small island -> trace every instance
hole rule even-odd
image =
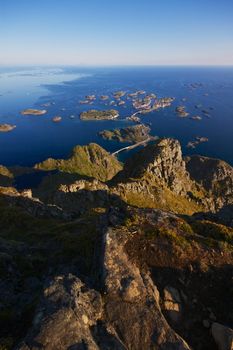
[[[202,117],[198,115],[195,115],[189,118],[192,120],[194,120],[198,121],[202,120]]]
[[[135,123],[140,123],[141,121],[141,119],[136,115],[141,113],[137,112],[132,115],[128,117],[126,117],[126,120],[131,121]]]
[[[210,114],[208,110],[204,109],[203,108],[202,112],[205,117],[210,118]]]
[[[9,132],[16,128],[16,125],[4,124],[0,124],[0,132]]]
[[[79,103],[80,104],[82,105],[87,104],[91,105],[96,99],[96,97],[93,93],[93,95],[89,95],[85,96],[85,99],[84,100],[80,100]]]
[[[188,116],[190,114],[186,111],[186,107],[184,106],[178,106],[176,109],[176,113],[177,113],[179,117],[184,118]]]
[[[112,140],[120,142],[127,142],[131,143],[144,141],[149,139],[150,137],[152,140],[152,136],[149,135],[150,131],[150,127],[147,126],[143,124],[138,125],[130,126],[129,127],[111,130],[106,130],[99,132],[99,135],[106,140]]]
[[[55,104],[55,102],[48,102],[41,104],[41,107],[49,107]]]
[[[83,120],[113,120],[119,117],[119,114],[117,110],[111,109],[109,110],[105,110],[101,111],[97,110],[91,110],[84,112],[83,111],[80,115],[80,119]]]
[[[157,98],[155,94],[151,93],[153,94],[146,95],[143,99],[137,99],[133,101],[133,107],[138,110],[140,110],[144,113],[146,113],[158,110],[158,109],[165,108],[171,106],[171,105],[175,98],[171,97]]]
[[[113,96],[115,99],[119,99],[124,96],[125,96],[126,92],[124,91],[118,91],[114,93],[113,92]]]
[[[138,90],[138,91],[131,93],[128,94],[128,97],[133,98],[138,97],[136,96],[140,95],[146,94],[146,91],[142,90]]]
[[[100,96],[100,98],[103,102],[104,101],[109,99],[109,96],[107,95],[104,95]]]
[[[91,95],[87,95],[86,98],[85,96],[86,100],[92,101],[96,100],[96,98],[95,94]]]
[[[197,136],[197,138],[196,136],[194,141],[192,141],[188,142],[187,147],[188,148],[195,149],[196,147],[197,146],[202,143],[208,142],[210,140],[206,137]]]
[[[80,100],[79,103],[80,104],[82,105],[87,104],[93,104],[93,102],[89,100]]]
[[[157,99],[152,107],[153,110],[156,110],[162,108],[170,107],[172,103],[175,99],[174,97],[163,97],[165,98],[161,98]]]
[[[38,116],[43,115],[47,113],[47,110],[43,109],[44,110],[34,109],[26,109],[20,112],[22,113],[20,114],[25,115],[33,115]]]
[[[56,123],[60,122],[62,119],[62,117],[58,116],[54,116],[56,117],[53,117],[52,121]]]

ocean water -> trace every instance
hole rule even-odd
[[[169,107],[141,116],[142,122],[151,124],[151,134],[156,136],[177,138],[181,143],[184,155],[193,154],[199,154],[223,159],[233,165],[233,67],[113,67],[109,68],[51,67],[16,67],[12,68],[0,67],[0,124],[5,123],[15,124],[17,128],[8,133],[0,133],[0,164],[9,166],[16,165],[30,166],[49,157],[67,157],[74,146],[79,144],[83,145],[95,141],[112,153],[123,146],[116,142],[105,141],[98,136],[98,131],[133,125],[124,119],[135,111],[130,102],[125,97],[126,105],[119,107],[110,107],[98,98],[101,95],[112,95],[115,91],[123,90],[129,93],[138,90],[144,90],[148,93],[154,93],[159,97],[175,97],[174,103]],[[82,121],[78,118],[81,112],[92,108],[101,109],[115,108],[119,110],[120,116],[119,121]],[[175,112],[175,108],[180,105],[184,105],[191,116],[198,115],[202,117],[202,121],[196,121],[189,118],[179,118]],[[22,116],[19,111],[28,108],[47,108],[48,114],[41,116]],[[187,148],[187,143],[197,136],[208,137],[209,142],[200,144],[194,149]],[[88,94],[95,94],[98,99],[91,105],[80,105],[79,101],[84,99]],[[58,115],[62,117],[62,121],[58,123],[53,123],[52,118]],[[121,158],[125,159],[133,151],[122,153]],[[208,118],[201,110],[209,110]],[[47,103],[51,103],[50,107],[42,107]],[[195,88],[192,84],[197,84]]]

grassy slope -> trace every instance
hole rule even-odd
[[[41,163],[37,164],[35,167],[41,170],[53,170],[57,169],[63,172],[72,173],[76,173],[80,175],[97,178],[102,181],[110,180],[114,175],[122,169],[121,163],[113,156],[112,156],[105,150],[97,144],[92,143],[86,146],[76,146],[73,150],[71,157],[65,160],[63,159],[58,159],[58,160],[50,158]]]

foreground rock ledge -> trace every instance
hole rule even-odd
[[[129,349],[142,350],[140,349],[186,350],[190,349],[186,342],[168,325],[161,311],[159,304],[159,292],[148,274],[142,274],[138,268],[129,260],[124,248],[126,241],[122,232],[116,229],[109,228],[103,238],[103,258],[102,279],[104,290],[104,297],[97,291],[88,287],[76,276],[69,274],[57,276],[47,283],[40,305],[36,312],[32,328],[21,345],[17,349],[21,350],[40,349],[56,350],[61,349],[114,349],[118,350]]]

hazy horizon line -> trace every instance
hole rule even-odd
[[[16,64],[10,63],[0,63],[0,67],[82,67],[86,68],[90,67],[91,68],[98,67],[102,68],[107,67],[233,67],[233,63],[231,64],[80,64],[82,63],[77,64],[73,64],[67,63],[68,64],[60,63],[62,64],[57,63],[53,64],[54,63],[14,63]]]

